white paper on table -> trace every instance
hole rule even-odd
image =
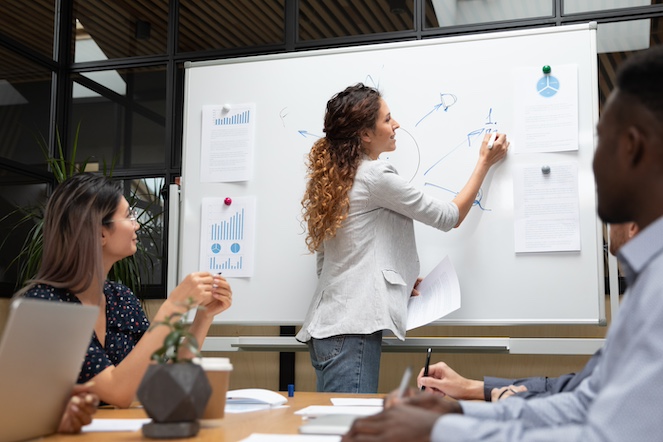
[[[514,147],[515,153],[573,151],[578,149],[578,110],[579,106],[578,89],[578,65],[553,65],[550,74],[543,74],[541,65],[514,69],[514,86],[513,90],[515,131],[513,135],[515,139]]]
[[[232,404],[226,403],[225,408],[225,413],[234,414],[250,412],[265,410],[276,408],[282,408],[280,407],[276,407],[269,404],[261,404],[255,403],[251,404],[245,403],[236,403]]]
[[[410,297],[408,304],[408,316],[406,329],[409,330],[426,325],[438,319],[443,317],[460,308],[461,304],[461,298],[460,287],[457,275],[449,257],[447,256],[420,282],[417,288],[421,295],[414,297]]]
[[[382,407],[385,399],[379,398],[331,398],[330,400],[334,406],[365,406]]]
[[[82,432],[127,432],[140,430],[144,424],[149,423],[152,419],[102,419],[94,418],[90,424],[82,427]]]
[[[256,433],[249,436],[239,442],[318,442],[340,442],[342,436],[330,435],[311,435],[289,434],[260,434]]]
[[[537,252],[580,251],[580,220],[579,209],[578,164],[574,162],[561,163],[526,165],[517,166],[514,170],[514,236],[516,253]],[[546,174],[542,173],[542,166],[547,166],[550,171]]]
[[[382,405],[378,406],[341,406],[333,405],[331,406],[309,406],[295,412],[294,414],[309,417],[314,417],[335,414],[340,414],[362,416],[367,416],[379,413],[383,410]]]

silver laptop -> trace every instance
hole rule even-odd
[[[11,303],[8,320],[0,339],[0,442],[13,442],[54,433],[57,429],[63,412],[81,368],[98,313],[98,307],[33,299],[18,298]]]

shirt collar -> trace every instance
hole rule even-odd
[[[660,217],[646,228],[638,233],[624,245],[618,250],[618,257],[625,275],[627,286],[632,286],[638,276],[655,257],[663,252],[663,217]]]

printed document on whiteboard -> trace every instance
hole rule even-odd
[[[230,205],[226,204],[224,198],[202,197],[200,248],[200,261],[199,268],[203,271],[208,271],[212,273],[222,273],[224,277],[253,277],[254,250],[256,200],[254,196],[233,197]]]
[[[460,308],[461,304],[461,297],[459,281],[455,270],[448,255],[421,281],[417,288],[420,293],[418,297],[410,297],[408,304],[408,316],[406,329],[409,330],[426,325],[447,315]]]
[[[578,165],[575,161],[561,163],[524,165],[514,168],[514,236],[516,253],[539,252],[579,251],[581,246],[580,235],[579,195],[578,180]],[[541,172],[544,167],[547,173]]]
[[[549,74],[543,74],[541,67],[532,67],[515,69],[513,77],[514,81],[514,106],[515,128],[511,138],[515,139],[514,145],[516,153],[573,151],[578,149],[578,123],[579,119],[578,76],[578,70],[577,65],[553,65]]]
[[[201,158],[200,181],[205,182],[227,182],[246,181],[251,179],[253,174],[253,158],[255,133],[255,104],[235,104],[231,105],[207,105],[202,108]]]

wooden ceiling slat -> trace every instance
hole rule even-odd
[[[259,0],[253,0],[254,8],[260,8],[262,4],[264,8],[264,17],[271,20],[273,22],[275,29],[277,29],[281,32],[283,32],[285,19],[285,7],[284,0],[271,0],[267,1]]]
[[[192,51],[219,48],[234,48],[283,42],[285,0],[181,0],[180,9],[179,50]],[[75,0],[75,13],[89,34],[109,58],[139,56],[165,53],[167,39],[169,6],[171,0]],[[412,28],[414,0],[406,0],[407,11],[400,14],[391,13],[388,0],[300,0],[299,23],[299,35],[302,40],[309,40],[389,32]],[[53,19],[56,0],[0,1],[0,32],[50,57],[53,51]],[[6,54],[0,67],[0,78],[15,81],[31,81],[51,74],[42,72],[22,57],[4,50]],[[663,18],[652,18],[651,23],[651,44],[663,44]],[[135,39],[136,20],[142,20],[150,24],[150,38],[143,40]],[[426,26],[438,26],[431,0],[426,0],[425,15]],[[609,78],[615,65],[610,64],[620,59],[609,59],[606,74]],[[601,88],[602,92],[609,92],[610,83]],[[662,4],[663,0],[654,0],[651,4]]]
[[[217,3],[213,2],[208,4],[203,2],[200,6],[206,11],[203,15],[208,15],[208,22],[212,23],[213,32],[209,32],[211,36],[215,34],[227,38],[232,35],[232,47],[241,46],[243,41],[245,45],[255,45],[249,33],[250,28],[245,30],[243,24],[235,15],[232,11],[226,8],[221,2]]]
[[[100,4],[89,2],[79,2],[75,11],[76,17],[108,58],[114,58],[141,55],[161,54],[165,52],[166,28],[160,33],[158,28],[151,28],[151,38],[144,40],[135,39],[135,29],[136,17],[129,11],[123,9],[121,4],[111,3],[104,3],[100,10]],[[156,17],[152,22],[157,22]]]
[[[362,21],[358,21],[358,22],[348,15],[355,11],[350,11],[348,7],[344,7],[337,3],[329,3],[330,8],[321,9],[319,14],[321,20],[325,21],[325,17],[328,17],[328,26],[332,29],[328,32],[328,36],[336,37],[350,35],[356,35],[369,30]]]
[[[259,29],[263,29],[268,33],[262,43],[270,43],[283,41],[284,27],[284,23],[283,6],[279,11],[272,7],[275,2],[271,1],[264,1],[254,0],[251,2],[255,6],[248,8],[256,13],[253,15],[254,23],[260,25]]]
[[[242,36],[249,46],[254,45],[262,44],[266,39],[259,36],[256,28],[254,28],[253,16],[248,11],[248,9],[236,3],[219,3],[219,10],[231,17],[240,25],[235,28],[236,34]]]
[[[390,30],[389,21],[386,17],[386,13],[389,13],[389,9],[384,7],[381,2],[360,2],[359,5],[361,5],[364,10],[362,17],[371,25],[372,33],[376,33],[385,32],[385,30]]]
[[[6,2],[0,2],[0,31],[47,56],[51,57],[53,53],[53,33],[54,7],[51,1],[39,0],[22,2],[16,1]]]
[[[309,39],[318,39],[335,37],[339,35],[333,33],[329,23],[322,18],[326,16],[326,12],[323,8],[325,7],[321,3],[313,2],[309,1],[300,3],[300,19],[301,23],[306,25],[311,35]]]
[[[213,11],[207,4],[203,4],[196,2],[192,2],[187,7],[192,14],[190,17],[186,17],[186,23],[181,19],[180,32],[182,33],[186,32],[187,37],[182,38],[183,42],[187,40],[198,42],[198,46],[187,48],[189,50],[194,50],[202,48],[208,48],[216,46],[223,48],[236,47],[241,44],[242,40],[233,32],[217,21],[220,16]],[[191,19],[195,17],[199,19],[199,23]],[[194,35],[198,39],[191,39]]]

